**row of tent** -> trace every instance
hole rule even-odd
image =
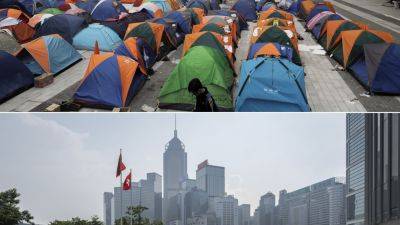
[[[186,35],[183,45],[183,49],[182,58],[178,64],[171,73],[161,89],[158,99],[159,102],[158,107],[162,109],[166,109],[190,111],[194,108],[195,102],[195,97],[187,90],[189,82],[195,78],[199,79],[212,95],[220,111],[233,111],[233,105],[231,91],[235,74],[233,67],[235,60],[235,52],[240,36],[241,30],[247,28],[247,24],[244,18],[234,10],[208,10],[209,15],[203,17],[200,23],[194,26],[191,34]]]
[[[242,63],[237,96],[235,104],[235,110],[242,112],[263,112],[267,111],[306,112],[310,110],[307,99],[304,76],[305,76],[300,57],[298,46],[298,34],[294,23],[292,14],[282,10],[277,9],[276,5],[270,2],[259,1],[256,8],[259,12],[259,17],[251,37],[251,44],[248,53],[247,60],[243,61]]]
[[[122,107],[127,105],[140,88],[156,61],[183,42],[184,35],[191,32],[193,24],[199,23],[204,14],[203,10],[198,8],[184,8],[174,11],[159,13],[155,18],[153,10],[159,10],[158,6],[151,2],[145,2],[131,12],[120,10],[118,15],[111,15],[116,8],[131,8],[132,4],[122,6],[111,0],[90,1],[51,1],[52,5],[44,4],[39,5],[49,12],[49,8],[45,7],[58,5],[62,13],[57,13],[53,15],[38,17],[39,14],[29,16],[27,1],[6,1],[9,3],[0,4],[0,29],[0,50],[4,58],[13,63],[13,68],[7,68],[8,64],[2,61],[0,65],[0,69],[7,72],[1,74],[0,101],[4,101],[24,89],[32,86],[34,77],[45,72],[55,74],[59,73],[81,59],[81,55],[75,49],[90,50],[96,50],[91,58],[82,82],[74,96],[75,101],[85,104],[103,107]],[[34,33],[21,40],[16,33],[25,33],[17,28],[21,25]],[[99,9],[103,11],[102,15],[109,15],[108,18],[94,19],[94,11]],[[77,14],[68,14],[68,9],[81,7]],[[171,9],[177,6],[168,1]],[[99,50],[108,52],[100,55]],[[30,1],[37,5],[40,1]],[[86,10],[91,7],[90,14]],[[15,24],[7,22],[14,20]]]
[[[300,1],[298,14],[300,18],[304,19],[306,23],[305,26],[307,30],[311,32],[314,37],[330,56],[353,75],[370,93],[400,94],[400,62],[398,59],[400,56],[400,45],[394,43],[393,37],[390,33],[378,30],[371,29],[367,25],[360,22],[348,20],[335,13],[335,11],[329,2],[314,3],[312,0]]]

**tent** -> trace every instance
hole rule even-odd
[[[35,28],[38,24],[42,25],[46,19],[47,19],[53,16],[52,14],[44,14],[38,13],[40,14],[37,14],[30,18],[29,21],[28,25],[32,27],[33,28]]]
[[[170,19],[177,23],[179,30],[180,35],[183,35],[188,34],[192,32],[192,22],[191,15],[189,12],[179,11],[173,11],[166,15],[165,18]]]
[[[276,8],[275,4],[271,2],[267,3],[261,8],[261,11],[266,11],[270,9],[271,8]]]
[[[163,39],[162,37],[163,43],[167,46],[161,46],[163,47],[172,49],[178,47],[178,45],[182,43],[184,39],[183,35],[176,36],[177,30],[177,26],[176,22],[170,19],[164,18],[155,18],[149,21],[149,22],[163,25],[164,26]]]
[[[238,0],[232,7],[231,9],[237,11],[237,13],[241,15],[246,21],[253,21],[257,20],[256,7],[254,0]]]
[[[365,87],[373,93],[400,94],[400,66],[399,62],[400,54],[400,45],[388,43],[381,43],[377,44],[368,44],[364,45],[364,49],[362,57],[349,68],[351,72],[361,83]]]
[[[271,27],[255,28],[255,29],[252,36],[251,43],[257,43],[261,42],[262,43],[273,42],[278,43],[282,45],[287,46],[293,49],[293,62],[298,65],[301,65],[301,61],[297,45],[297,38],[293,33],[291,30],[286,30],[276,26],[269,26]]]
[[[246,30],[248,29],[248,25],[245,19],[239,14],[235,11],[231,10],[211,10],[208,15],[215,15],[228,16],[236,20],[237,20],[240,30]]]
[[[198,78],[207,88],[212,95],[219,109],[223,111],[232,110],[232,100],[230,91],[233,81],[233,71],[230,67],[229,63],[220,51],[206,46],[196,46],[191,48],[171,73],[161,89],[158,100],[159,100],[159,108],[167,109],[184,110],[189,111],[193,109],[195,104],[195,97],[187,91],[189,82],[194,78]]]
[[[234,58],[233,51],[233,43],[232,39],[230,39],[221,35],[220,34],[208,31],[204,31],[186,35],[184,43],[182,53],[182,57],[186,54],[189,49],[195,46],[207,46],[211,48],[219,50],[230,62],[232,66],[233,64]]]
[[[308,15],[309,15],[313,8],[314,8],[315,4],[312,0],[303,0],[305,1],[300,1],[300,7],[299,14],[298,16],[302,19],[306,19]]]
[[[269,10],[261,12],[259,18],[259,20],[265,20],[271,18],[277,18],[289,20],[293,21],[293,15],[289,13],[282,10],[281,10],[270,8]]]
[[[240,34],[240,32],[238,26],[239,26],[231,17],[227,16],[214,15],[212,16],[204,16],[201,23],[206,24],[210,24],[212,23],[220,25],[224,27],[225,33],[230,33],[230,34],[235,42],[236,44],[238,41],[238,37]]]
[[[227,34],[226,33],[223,26],[221,25],[216,24],[212,23],[208,24],[202,23],[203,24],[194,25],[193,28],[193,33],[204,31],[210,31],[223,35]]]
[[[262,7],[270,0],[259,0],[256,4],[256,9],[257,11],[261,11]]]
[[[342,31],[365,29],[369,28],[367,26],[356,22],[344,20],[336,20],[334,21],[329,21],[327,24],[326,41],[326,45],[324,46],[328,51],[329,52],[336,46],[334,45]]]
[[[206,5],[203,1],[197,0],[192,0],[190,1],[186,4],[187,9],[188,8],[198,8],[203,10],[206,15],[210,9],[210,7]]]
[[[344,20],[343,19],[340,15],[336,14],[331,14],[326,17],[325,16],[320,18],[315,24],[311,31],[315,38],[318,40],[326,33],[326,25],[328,21],[340,20]],[[326,41],[325,44],[326,46]]]
[[[0,77],[0,102],[3,102],[13,96],[18,92],[33,85],[34,81],[34,76],[25,65],[21,62],[14,56],[4,51],[0,50],[0,72],[1,70]]]
[[[302,112],[308,112],[309,108],[307,100],[304,77],[304,69],[301,67],[296,65],[285,59],[269,58],[258,58],[245,61],[242,64],[237,97],[235,105],[235,111],[244,112]]]
[[[154,3],[150,2],[145,2],[140,6],[138,7],[138,11],[141,11],[143,9],[147,10],[151,15],[154,18],[162,18],[164,16],[164,12],[163,11],[159,6]]]
[[[334,59],[346,68],[352,65],[359,58],[363,51],[363,45],[367,44],[378,43],[392,43],[393,39],[392,35],[386,32],[373,30],[351,30],[347,31],[341,31],[341,37],[331,55]]]
[[[293,49],[287,46],[281,45],[277,43],[272,43],[268,42],[270,43],[256,43],[250,46],[250,48],[248,54],[247,59],[251,59],[259,57],[267,57],[284,58],[290,61],[294,60],[293,59]]]
[[[329,11],[330,11],[330,9],[327,5],[323,4],[318,4],[314,6],[314,7],[308,15],[306,19],[306,22],[310,21],[313,17],[322,12]],[[333,13],[335,13],[334,10]]]
[[[133,98],[138,92],[146,80],[146,76],[140,71],[138,62],[128,57],[117,55],[112,53],[98,54],[95,53],[91,56],[90,61],[80,85],[75,93],[73,97],[74,101],[78,103],[86,106],[106,108],[121,107],[125,107],[129,105]]]
[[[147,1],[152,3],[158,6],[158,8],[162,10],[165,13],[170,13],[168,12],[172,11],[170,4],[165,0],[147,0]]]
[[[24,43],[31,40],[33,38],[35,34],[35,30],[26,23],[17,19],[9,17],[7,17],[7,18],[1,21],[0,22],[0,29],[6,29],[10,30],[12,34],[19,43]]]
[[[148,22],[143,22],[139,23],[133,23],[128,26],[124,40],[130,37],[139,37],[146,41],[158,55],[160,49],[164,34],[164,26],[160,24]]]
[[[0,9],[0,21],[4,19],[9,17],[17,19],[22,21],[26,23],[28,23],[29,19],[29,16],[24,13],[21,10],[10,8],[6,9]]]
[[[4,30],[0,30],[0,51],[5,51],[9,53],[10,54],[15,55],[22,49],[20,45],[14,37],[6,31]]]
[[[17,0],[1,0],[0,3],[0,9],[4,9],[11,8],[18,9],[24,12],[26,15],[30,16],[34,13],[26,7],[25,4],[22,3]]]
[[[177,11],[181,12],[185,12],[190,14],[191,16],[192,25],[198,24],[200,23],[203,16],[205,16],[205,11],[203,9],[199,8],[187,8],[185,7],[178,10]]]
[[[71,44],[73,41],[73,37],[83,29],[88,26],[87,22],[82,18],[78,16],[63,14],[59,14],[61,15],[56,15],[46,19],[44,23],[38,29],[36,33],[36,37],[45,36],[51,34],[58,34]]]
[[[308,30],[312,30],[319,21],[330,16],[330,15],[335,14],[329,11],[324,11],[322,12],[321,12],[316,15],[311,19],[308,21],[306,25],[307,29]]]
[[[138,62],[140,67],[140,68],[144,74],[147,74],[147,69],[149,69],[155,64],[157,56],[155,51],[143,40],[140,38],[136,38],[132,37],[127,39],[123,42],[122,44],[115,49],[114,53],[118,55],[122,55],[130,58]]]
[[[51,14],[53,15],[64,14],[64,11],[61,10],[57,8],[47,8],[43,10],[39,13],[44,14]]]
[[[120,19],[120,14],[126,12],[125,8],[121,5],[119,4],[118,6],[114,7],[113,2],[115,1],[111,0],[100,0],[95,6],[91,12],[91,15],[94,20],[99,21],[112,21]]]
[[[95,43],[98,42],[99,48],[102,51],[112,51],[120,45],[122,41],[118,35],[111,29],[98,23],[94,23],[89,25],[88,27],[84,29],[74,36],[73,41],[73,45],[76,49],[87,50],[94,50]]]
[[[257,25],[258,27],[273,26],[286,27],[290,29],[294,34],[298,35],[295,25],[295,23],[291,20],[282,19],[278,18],[270,18],[268,19],[262,20],[258,20]]]
[[[24,50],[19,53],[17,57],[26,58],[27,56],[35,61],[40,67],[42,71],[34,70],[31,71],[36,74],[40,74],[43,72],[49,73],[56,74],[60,72],[81,59],[81,55],[67,42],[60,36],[56,34],[52,34],[54,35],[43,36],[23,45]],[[25,61],[23,58],[22,61]]]

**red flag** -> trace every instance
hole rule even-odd
[[[118,164],[117,168],[116,177],[120,176],[122,171],[126,169],[126,168],[122,161],[122,153],[120,153],[119,160],[118,159]]]
[[[124,182],[123,185],[123,190],[130,190],[131,188],[131,171],[126,177]]]

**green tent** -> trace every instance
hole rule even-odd
[[[193,109],[195,104],[195,97],[188,92],[187,88],[190,81],[194,78],[199,78],[203,85],[205,85],[215,100],[218,107],[221,111],[232,111],[233,109],[232,100],[230,91],[233,81],[233,71],[230,66],[228,61],[221,52],[212,48],[205,46],[193,46],[188,52],[172,72],[163,86],[158,99],[159,101],[159,108],[189,111]]]
[[[49,8],[45,9],[39,13],[46,14],[50,14],[54,15],[63,14],[65,13],[61,10],[57,8]]]

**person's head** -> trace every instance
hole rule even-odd
[[[203,87],[202,83],[201,82],[198,78],[196,78],[192,79],[189,83],[188,87],[188,91],[194,95],[196,95],[196,96],[200,94],[201,94]]]

